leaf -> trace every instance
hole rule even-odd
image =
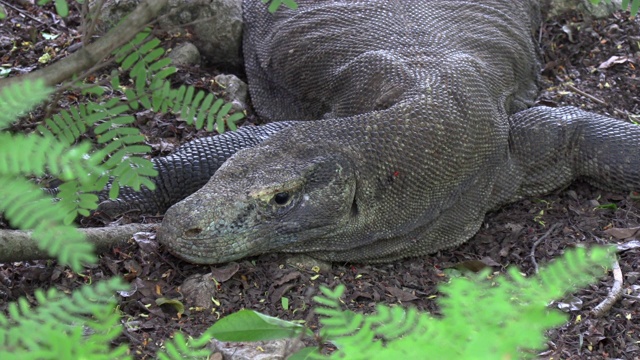
[[[37,79],[32,81],[28,80],[15,83],[5,86],[0,89],[0,129],[4,128],[10,123],[16,120],[17,117],[31,109],[46,99],[53,89],[46,87],[43,80]]]
[[[57,14],[62,17],[67,17],[69,12],[68,5],[66,0],[56,0],[55,2],[55,6]]]
[[[602,209],[617,210],[618,207],[617,206],[615,203],[608,203],[610,204],[605,204],[599,205],[594,208],[598,209]]]
[[[284,0],[282,1],[284,5],[293,10],[297,10],[298,8],[298,4],[293,0]]]
[[[160,306],[165,305],[169,305],[173,307],[177,312],[178,316],[180,316],[184,314],[185,308],[184,304],[180,301],[175,299],[170,299],[162,297],[156,299],[156,305]]]
[[[129,54],[122,63],[121,66],[123,70],[127,70],[130,68],[139,60],[140,56],[137,52],[132,52],[134,53]]]
[[[305,330],[301,325],[262,314],[251,310],[243,309],[233,314],[229,315],[215,323],[212,327],[208,329],[207,334],[221,341],[264,341],[295,337]]]
[[[631,5],[630,13],[632,16],[636,16],[638,13],[640,9],[640,0],[634,0]]]
[[[389,287],[385,287],[386,290],[395,297],[398,299],[396,300],[403,302],[410,301],[418,299],[416,296],[400,289],[390,286]]]
[[[306,347],[288,357],[287,356],[287,360],[306,360],[319,358],[317,357],[320,356],[320,352],[318,351],[318,347]]]
[[[273,1],[269,4],[268,11],[271,13],[275,13],[281,4],[281,0],[272,0]]]
[[[226,281],[230,279],[240,268],[239,263],[231,262],[221,267],[211,269],[211,275],[216,281],[221,283]]]
[[[628,239],[634,237],[640,237],[640,227],[635,227],[631,228],[611,228],[604,231],[607,234],[619,240],[624,239]]]

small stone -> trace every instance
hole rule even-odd
[[[305,346],[303,342],[297,338],[291,339],[284,339],[268,341],[246,342],[224,342],[213,339],[207,347],[216,353],[221,353],[225,360],[277,360],[285,359],[290,355],[300,350]]]
[[[173,49],[167,56],[171,59],[172,65],[179,66],[185,66],[200,65],[201,61],[201,57],[199,52],[196,46],[189,42],[186,42]]]
[[[225,101],[232,103],[232,109],[236,112],[241,112],[247,109],[246,101],[248,89],[247,84],[234,75],[226,74],[216,75],[214,79],[220,86],[223,89]]]

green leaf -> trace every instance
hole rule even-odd
[[[207,334],[221,341],[263,341],[296,337],[306,329],[298,324],[282,320],[272,317],[250,310],[245,309],[229,315],[215,323],[212,327],[207,330]]]
[[[631,0],[622,0],[621,4],[621,8],[624,10],[628,8],[629,4],[629,1]],[[637,1],[639,0],[635,0]]]
[[[134,53],[129,54],[122,63],[121,66],[123,70],[127,70],[137,63],[137,62],[140,58],[140,54],[136,52],[132,52]]]
[[[148,71],[155,73],[154,78],[155,77],[159,77],[164,78],[176,72],[177,68],[168,66],[172,63],[170,58],[164,58],[157,61],[150,65],[149,66]],[[167,70],[168,74],[167,75],[163,75],[161,76],[159,72],[157,73],[156,72],[160,70]]]
[[[114,181],[109,191],[109,198],[112,199],[116,199],[118,198],[120,185],[119,181],[115,180]]]
[[[184,304],[180,301],[175,299],[170,299],[163,297],[161,297],[156,299],[156,305],[160,306],[163,305],[169,305],[174,308],[177,312],[177,314],[181,315],[184,314],[185,308]]]
[[[197,91],[197,92],[190,106],[190,109],[185,119],[186,120],[188,124],[193,124],[196,113],[200,110],[200,104],[204,98],[204,91]]]
[[[233,131],[237,130],[237,126],[236,123],[240,120],[241,120],[245,117],[243,113],[238,112],[231,115],[227,118],[226,122],[229,129]]]
[[[6,127],[12,122],[16,120],[20,115],[24,114],[43,101],[48,98],[53,89],[45,86],[44,81],[40,79],[32,80],[28,80],[17,82],[0,89],[0,130]]]
[[[216,121],[215,118],[216,113],[217,113],[224,103],[225,102],[221,99],[217,99],[214,103],[210,110],[209,108],[207,119],[207,131],[213,131],[214,122]]]
[[[638,13],[640,9],[640,0],[634,0],[631,5],[630,13],[632,16],[636,16]]]
[[[596,207],[596,209],[604,209],[617,210],[618,208],[617,204],[613,203],[608,203],[610,204],[603,204]]]
[[[82,89],[82,94],[86,95],[88,94],[92,94],[97,96],[101,96],[105,93],[105,89],[103,87],[99,86],[96,85],[85,89]]]
[[[214,95],[211,93],[209,93],[204,100],[201,105],[201,111],[198,112],[195,123],[195,128],[199,129],[203,127],[205,118],[211,106],[214,99]]]
[[[283,4],[289,8],[293,10],[297,10],[298,8],[298,4],[293,0],[282,0]]]
[[[141,45],[138,51],[138,52],[143,54],[148,52],[154,49],[160,45],[161,41],[155,37]],[[160,50],[164,51],[164,48]]]
[[[299,351],[287,357],[287,360],[302,360],[317,359],[321,354],[318,349],[318,347],[305,347]]]
[[[148,54],[143,58],[144,62],[149,63],[150,63],[161,57],[164,53],[164,49],[162,48],[157,48]],[[166,59],[169,60],[171,59]]]
[[[272,0],[270,4],[269,3],[268,11],[271,13],[275,13],[281,4],[282,0]]]
[[[68,16],[69,12],[68,5],[66,0],[56,0],[55,2],[55,6],[57,14],[63,18]]]

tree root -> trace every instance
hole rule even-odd
[[[0,230],[0,263],[5,263],[41,259],[52,259],[47,253],[38,248],[37,243],[31,236],[31,231],[13,230]],[[77,230],[83,233],[88,241],[94,244],[97,253],[105,252],[115,245],[128,241],[135,233],[140,232],[152,231],[159,224],[135,224],[98,228],[82,228]]]

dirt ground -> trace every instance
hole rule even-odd
[[[612,238],[605,229],[640,227],[640,198],[627,194],[610,193],[579,182],[543,197],[523,200],[488,214],[479,233],[463,246],[429,256],[414,258],[383,265],[333,264],[329,271],[319,273],[286,265],[284,255],[269,254],[222,266],[196,266],[178,260],[144,236],[101,256],[100,263],[80,275],[49,262],[39,261],[0,265],[0,310],[5,312],[7,303],[26,295],[32,302],[34,289],[53,286],[67,292],[89,281],[114,276],[122,276],[132,283],[134,291],[119,300],[125,329],[117,342],[127,342],[136,358],[148,359],[176,329],[197,336],[219,318],[243,308],[252,309],[284,319],[305,319],[311,328],[316,328],[317,318],[310,314],[312,299],[322,284],[332,287],[341,282],[347,286],[345,305],[354,311],[372,312],[376,303],[408,305],[438,314],[436,285],[447,280],[443,270],[470,260],[479,260],[501,273],[509,266],[516,266],[529,275],[533,273],[532,254],[539,265],[557,257],[567,248],[582,244],[624,242],[628,240]],[[605,20],[586,21],[576,14],[571,14],[545,21],[539,33],[545,66],[539,103],[550,106],[573,105],[626,120],[640,121],[628,114],[640,114],[640,21],[625,14],[616,14]],[[640,263],[637,250],[628,250],[619,257],[624,280],[624,297],[602,318],[593,318],[588,311],[605,298],[613,282],[611,275],[563,301],[574,306],[567,324],[548,333],[548,350],[540,353],[542,359],[640,359]],[[56,59],[64,56],[65,50],[79,41],[79,17],[75,13],[63,22],[48,8],[15,6],[7,9],[9,18],[0,24],[0,62],[28,72],[43,65],[37,61],[46,51]],[[180,143],[207,134],[193,130],[173,117],[148,115],[139,117],[139,125],[157,154],[165,154]],[[161,296],[178,299],[192,306],[193,296],[185,296],[182,285],[187,277],[213,272],[219,283],[207,283],[214,301],[212,311],[191,307],[179,319],[171,306],[157,306],[155,300]],[[181,70],[173,80],[211,90],[209,82],[218,72],[206,66]],[[132,221],[159,222],[160,217],[147,217],[118,220],[123,223]],[[67,93],[58,101],[61,106],[75,102],[74,93]],[[34,121],[17,125],[14,130],[27,131],[34,128]],[[164,47],[173,47],[179,39],[166,37]],[[42,33],[59,34],[56,39],[45,39]],[[549,235],[534,248],[534,243],[549,231]],[[283,297],[288,299],[289,307],[283,307]]]

